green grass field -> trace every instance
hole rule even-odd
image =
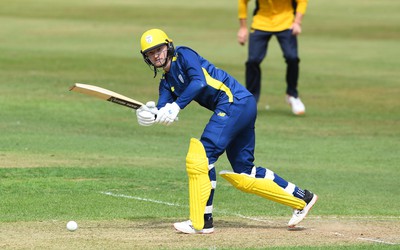
[[[230,1],[150,1],[100,0],[86,1],[36,0],[1,0],[0,8],[0,249],[124,249],[255,249],[271,247],[282,249],[338,249],[367,249],[396,248],[400,242],[400,197],[398,193],[400,174],[400,86],[399,3],[393,0],[373,1],[310,1],[300,38],[301,75],[299,91],[307,108],[306,117],[294,117],[284,101],[284,62],[276,40],[271,41],[268,56],[263,64],[263,88],[256,127],[256,164],[269,168],[291,181],[318,194],[320,199],[303,226],[311,225],[315,230],[288,233],[284,227],[291,213],[289,208],[240,192],[219,176],[214,205],[216,234],[209,237],[176,234],[172,222],[189,219],[188,190],[185,162],[189,139],[200,136],[211,113],[193,103],[180,113],[180,120],[169,127],[162,126],[142,127],[137,124],[135,114],[127,108],[68,91],[75,81],[102,86],[144,102],[157,99],[158,81],[140,56],[139,38],[145,30],[156,27],[164,29],[177,45],[189,46],[243,82],[246,48],[237,44],[237,3]],[[326,219],[332,224],[346,226],[345,233],[335,227],[336,232],[343,235],[358,231],[346,222],[373,224],[369,230],[378,231],[380,223],[389,223],[394,230],[387,237],[368,235],[368,241],[336,237],[326,232],[327,241],[315,240]],[[81,227],[74,233],[66,232],[65,225],[68,220],[76,220]],[[218,171],[231,169],[224,154],[216,165]],[[270,237],[260,240],[263,235],[289,238],[283,246]],[[307,232],[315,237],[307,241],[289,241],[291,237],[307,236]],[[266,227],[256,219],[274,222]],[[236,229],[242,234],[230,240]],[[270,110],[263,109],[268,102]]]

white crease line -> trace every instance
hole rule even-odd
[[[179,204],[161,201],[152,199],[142,198],[137,196],[133,196],[121,194],[115,194],[111,192],[101,192],[99,193],[115,197],[123,198],[132,199],[149,202],[166,205],[170,206],[183,207],[187,207],[189,206],[184,206]],[[250,217],[243,215],[235,213],[231,213],[223,211],[216,211],[216,209],[214,209],[214,212],[216,212],[227,215],[236,216],[242,218],[251,220],[255,221],[266,222],[272,222],[270,221],[269,221],[252,217]]]
[[[167,205],[172,206],[176,206],[180,207],[181,205],[173,203],[165,202],[151,199],[143,198],[135,196],[132,196],[120,194],[116,194],[109,192],[100,192],[100,193],[111,196],[116,197],[118,197],[132,199],[143,201],[153,202],[154,203]]]
[[[391,245],[399,245],[396,243],[388,242],[381,240],[375,239],[365,238],[359,237],[361,238],[357,238],[357,239],[366,241],[370,241],[378,243],[386,244]]]
[[[270,221],[262,219],[252,217],[246,216],[239,214],[229,214],[224,212],[220,212],[220,213],[228,215],[232,215],[242,218],[255,221],[264,222],[272,223],[274,222]]]

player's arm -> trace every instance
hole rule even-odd
[[[246,42],[248,37],[247,18],[247,5],[249,0],[238,0],[238,11],[239,25],[239,29],[237,34],[237,38],[240,45],[244,45]]]
[[[174,102],[176,98],[173,95],[166,85],[165,80],[161,80],[160,82],[159,89],[159,96],[157,106],[158,110],[159,109],[163,107],[168,103],[170,103]]]
[[[206,86],[206,82],[204,74],[202,70],[200,60],[198,55],[194,51],[187,49],[182,48],[179,53],[178,59],[180,64],[185,71],[188,76],[190,81],[180,96],[176,98],[175,102],[169,103],[171,102],[166,103],[164,107],[160,108],[155,122],[166,125],[170,125],[175,121],[180,110],[186,107],[202,90]]]
[[[293,35],[297,35],[301,33],[301,25],[303,17],[306,11],[307,5],[307,0],[297,0],[297,6],[295,12],[296,13],[295,16],[293,23],[291,27],[292,33]]]
[[[200,94],[203,89],[207,86],[206,80],[203,72],[199,57],[195,52],[189,49],[182,49],[180,53],[182,53],[181,59],[182,61],[182,65],[186,72],[190,80],[190,81],[183,93],[179,96],[175,102],[179,105],[179,107],[183,109],[185,107],[198,95]]]
[[[178,120],[178,114],[181,108],[177,105],[175,101],[177,97],[173,94],[169,88],[169,86],[164,79],[160,81],[159,92],[159,98],[157,106],[159,108],[157,114],[155,121],[155,123],[157,123],[165,125],[169,125]]]
[[[305,13],[307,8],[308,0],[297,0],[296,3],[297,1],[296,13],[301,13],[303,16]]]

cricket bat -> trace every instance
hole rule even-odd
[[[70,91],[78,92],[81,93],[99,98],[108,101],[124,106],[131,108],[136,110],[143,106],[147,107],[143,103],[120,94],[104,88],[92,85],[85,84],[79,83],[75,83],[70,89]]]

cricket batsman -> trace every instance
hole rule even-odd
[[[174,47],[173,41],[161,29],[149,29],[141,37],[141,53],[145,61],[154,72],[154,78],[161,69],[163,73],[159,85],[159,98],[157,104],[151,101],[146,103],[146,107],[139,108],[136,112],[138,123],[143,126],[149,126],[155,124],[171,125],[175,122],[180,111],[184,109],[188,104],[194,101],[212,112],[211,118],[205,127],[200,139],[191,138],[186,159],[186,168],[189,181],[189,195],[190,217],[187,221],[174,223],[175,230],[187,234],[208,234],[214,232],[213,217],[213,199],[216,186],[216,174],[215,163],[225,151],[233,171],[220,171],[220,175],[239,190],[256,195],[293,208],[294,212],[288,223],[288,227],[294,227],[304,219],[317,200],[317,195],[294,184],[285,180],[269,169],[254,165],[255,131],[255,124],[257,112],[256,100],[252,94],[234,78],[223,70],[216,67],[191,48],[183,46]]]

